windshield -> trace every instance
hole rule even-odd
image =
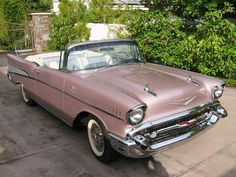
[[[96,69],[100,69],[113,66],[126,64],[137,63],[142,63],[143,61],[141,55],[140,55],[138,47],[135,42],[131,41],[114,41],[112,42],[104,42],[88,44],[76,46],[77,47],[72,48],[68,56],[67,66],[67,70],[74,71],[85,70]]]

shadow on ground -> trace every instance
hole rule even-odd
[[[230,170],[222,175],[221,177],[235,177],[236,175],[236,166]]]

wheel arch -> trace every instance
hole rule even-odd
[[[81,111],[80,114],[79,112],[73,122],[72,127],[74,127],[87,126],[87,124],[90,118],[93,117],[102,123],[103,127],[105,130],[106,131],[107,131],[107,127],[106,124],[101,117],[102,116],[100,116],[97,114],[93,112],[87,111]]]

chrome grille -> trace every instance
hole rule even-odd
[[[190,115],[186,117],[183,117],[173,120],[162,123],[143,130],[140,132],[139,133],[147,139],[150,145],[153,143],[155,143],[165,141],[176,137],[191,131],[195,129],[200,129],[203,123],[207,119],[208,119],[209,110],[205,110]]]

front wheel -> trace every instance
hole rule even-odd
[[[104,163],[108,163],[112,162],[116,160],[118,156],[118,154],[112,147],[109,141],[105,135],[106,132],[105,132],[103,127],[101,123],[97,119],[93,118],[91,118],[88,122],[87,129],[89,144],[93,153],[97,159],[103,162]]]
[[[35,104],[35,102],[30,98],[25,89],[23,85],[21,85],[21,92],[23,100],[26,104],[30,106],[34,106]]]

